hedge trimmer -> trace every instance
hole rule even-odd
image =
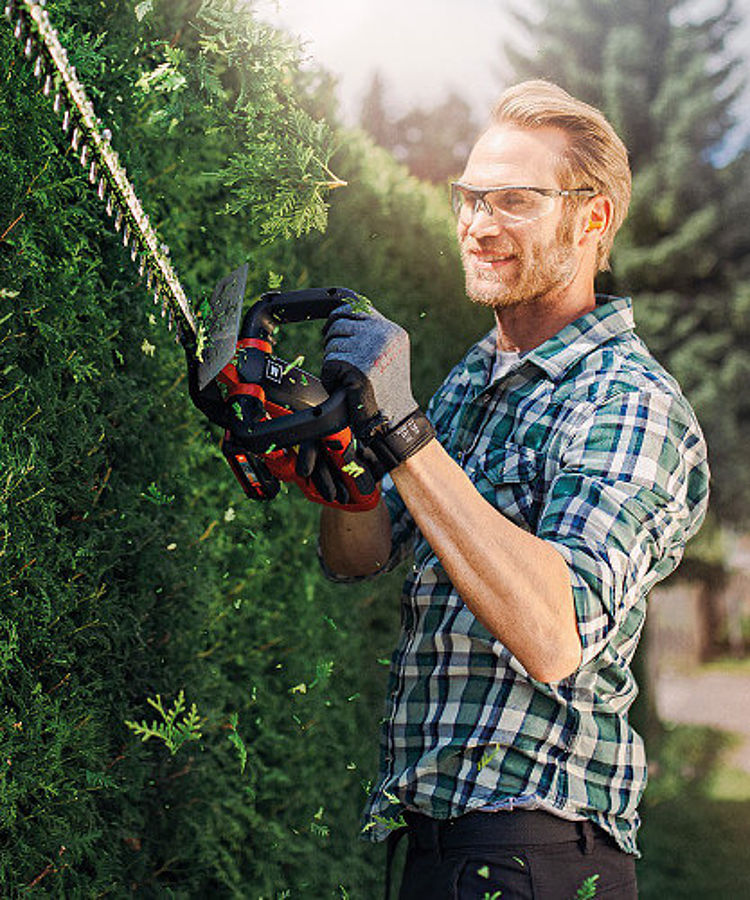
[[[343,301],[357,296],[343,287],[265,294],[249,311],[240,327],[247,272],[246,265],[222,279],[215,289],[206,315],[197,318],[172,264],[167,245],[160,242],[111,143],[111,134],[99,119],[49,17],[44,0],[5,0],[5,17],[61,123],[62,129],[122,240],[170,330],[174,325],[188,356],[191,395],[197,406],[213,421],[225,427],[222,449],[246,494],[255,499],[272,499],[279,490],[279,481],[295,481],[312,500],[354,510],[371,508],[379,497],[370,473],[357,459],[342,391],[329,397],[318,378],[272,355],[273,334],[279,324],[324,318]],[[335,470],[338,489],[333,495],[313,473],[299,474],[299,447],[317,440],[328,468]]]

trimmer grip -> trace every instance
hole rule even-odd
[[[348,413],[345,390],[335,391],[327,400],[317,406],[258,422],[250,423],[246,433],[242,437],[242,445],[252,453],[264,454],[277,448],[281,449],[295,446],[306,440],[319,438],[339,431],[347,425]]]
[[[330,287],[326,288],[313,288],[282,292],[265,292],[245,316],[239,335],[240,339],[270,339],[278,325],[305,321],[326,319],[335,308],[349,300],[359,300],[358,295],[350,289],[341,287]]]

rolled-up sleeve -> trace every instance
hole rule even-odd
[[[619,394],[598,405],[590,404],[578,409],[566,424],[567,438],[562,442],[558,469],[551,481],[537,531],[538,536],[550,542],[568,563],[583,652],[582,665],[598,655],[616,629],[621,640],[624,622],[634,603],[677,567],[688,539],[698,530],[706,511],[708,496],[708,471],[705,442],[691,409],[681,396],[659,391],[631,390]]]

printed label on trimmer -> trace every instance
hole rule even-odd
[[[267,379],[276,383],[280,384],[282,381],[284,370],[283,366],[279,360],[271,358],[267,362],[265,375]]]

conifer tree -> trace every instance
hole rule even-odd
[[[384,147],[390,147],[394,140],[394,134],[393,119],[387,108],[386,97],[386,88],[383,76],[377,70],[373,75],[368,89],[362,101],[359,119],[361,127],[372,136],[376,143]]]
[[[569,0],[544,2],[533,12],[516,13],[538,49],[532,54],[505,47],[516,79],[545,77],[605,111],[628,147],[634,174],[633,193],[629,216],[615,244],[612,273],[601,280],[601,288],[633,296],[637,323],[652,351],[678,379],[699,415],[708,439],[713,475],[712,511],[724,520],[747,522],[750,518],[750,475],[743,460],[750,433],[750,327],[746,281],[748,262],[747,224],[750,208],[747,159],[742,157],[722,166],[717,163],[733,119],[733,105],[742,87],[737,60],[729,56],[725,41],[738,22],[730,0],[716,13],[699,18],[683,0]]]
[[[360,125],[378,145],[386,149],[417,178],[441,185],[461,172],[479,128],[470,105],[462,96],[452,90],[441,102],[429,107],[415,106],[400,116],[393,115],[389,110],[385,80],[380,73],[376,73],[362,103],[360,115]]]

